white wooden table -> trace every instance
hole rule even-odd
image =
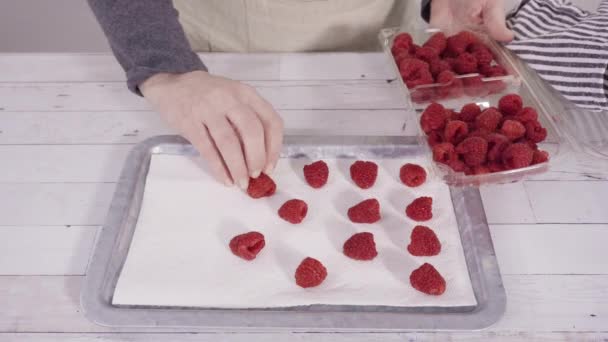
[[[384,341],[496,341],[544,340],[607,341],[608,334],[608,173],[587,173],[584,166],[567,159],[548,173],[522,183],[482,188],[482,194],[508,298],[506,314],[496,325],[482,332],[323,334],[220,333],[182,334],[172,331],[143,332],[135,329],[110,329],[90,323],[82,314],[79,304],[80,289],[95,238],[104,219],[124,159],[134,144],[153,135],[171,133],[141,99],[126,91],[123,73],[110,55],[0,55],[0,341],[63,341],[262,341],[266,340],[307,341],[336,341],[359,340]],[[403,134],[401,126],[393,124],[403,117],[403,100],[390,72],[381,54],[266,54],[248,55],[214,54],[202,56],[210,68],[218,74],[245,81],[255,86],[285,117],[288,134],[322,134],[340,131],[349,134]],[[405,133],[412,133],[413,123],[407,122]]]

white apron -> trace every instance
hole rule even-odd
[[[179,12],[180,21],[192,46],[195,51],[260,52],[342,51],[369,51],[378,47],[377,34],[381,28],[402,25],[414,27],[421,25],[419,0],[173,0],[174,4]]]

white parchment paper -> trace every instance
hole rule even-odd
[[[236,188],[228,188],[216,182],[197,158],[168,155],[153,155],[147,179],[142,207],[129,252],[113,297],[113,304],[229,308],[258,308],[321,304],[412,306],[459,306],[476,304],[467,270],[448,188],[438,181],[430,181],[416,189],[406,187],[398,180],[399,167],[406,162],[414,162],[425,166],[423,159],[393,159],[375,160],[380,167],[377,183],[372,189],[360,190],[350,179],[348,171],[352,159],[325,160],[331,169],[328,185],[315,191],[303,179],[302,166],[312,161],[304,159],[281,159],[272,175],[278,186],[277,193],[273,197],[255,200]],[[442,254],[432,257],[413,257],[406,250],[411,230],[417,223],[405,216],[405,208],[414,198],[425,195],[434,197],[433,220],[423,223],[434,229],[442,244]],[[441,296],[430,296],[417,291],[409,285],[410,272],[425,262],[431,262],[446,279],[448,290]],[[372,261],[354,261],[342,255],[342,245],[353,233],[367,231],[374,233],[379,255]],[[254,260],[249,262],[234,256],[227,246],[233,236],[252,230],[265,234],[266,246]],[[315,288],[303,289],[294,283],[294,270],[306,255],[318,259],[327,267],[328,275],[324,283]],[[380,200],[382,220],[374,224],[354,224],[349,221],[346,212],[350,206],[372,196]],[[293,225],[278,218],[277,211],[283,202],[292,198],[304,199],[309,205],[308,215],[300,225]]]

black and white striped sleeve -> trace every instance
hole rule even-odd
[[[582,10],[566,0],[529,0],[510,18],[509,24],[516,35],[515,40],[507,46],[521,58],[543,78],[570,100],[580,106],[595,110],[608,110],[607,92],[608,88],[607,68],[608,64],[608,0],[603,0],[597,11],[593,13]]]

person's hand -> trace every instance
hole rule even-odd
[[[193,144],[207,162],[215,176],[226,185],[236,184],[243,189],[248,187],[249,177],[257,178],[261,172],[270,173],[278,160],[283,138],[283,121],[270,104],[259,95],[251,86],[225,78],[211,75],[203,71],[195,71],[182,74],[158,74],[149,78],[140,85],[140,89],[145,98],[157,109],[165,121]]]
[[[473,26],[480,26],[485,29],[491,38],[501,42],[509,42],[514,38],[514,34],[506,25],[506,20],[504,4],[504,0],[432,0],[430,22],[431,26],[450,31],[454,31]]]

